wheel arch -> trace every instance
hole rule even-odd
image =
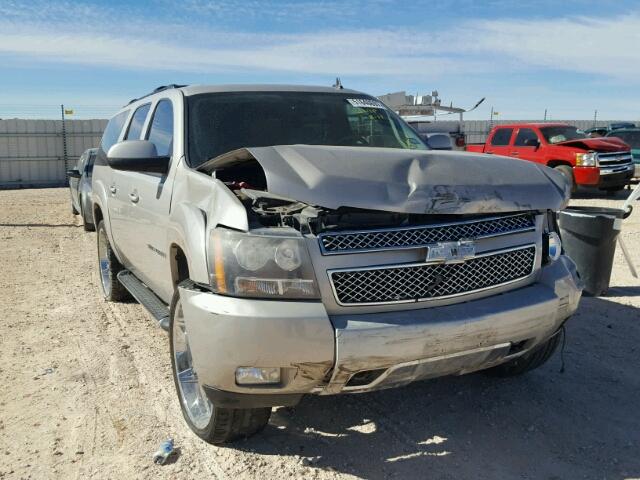
[[[206,215],[201,209],[190,203],[182,202],[173,207],[170,216],[170,224],[167,241],[173,288],[175,290],[177,283],[182,280],[180,273],[184,272],[185,266],[188,273],[188,278],[196,282],[209,283],[208,267],[206,253]]]
[[[184,250],[180,245],[174,243],[169,247],[171,277],[173,286],[174,292],[182,281],[190,279],[190,271],[188,259]]]
[[[560,165],[564,165],[568,166],[572,168],[573,166],[570,162],[566,160],[557,159],[553,159],[548,161],[546,165],[551,168],[554,168]]]

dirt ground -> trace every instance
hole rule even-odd
[[[556,354],[545,366],[520,378],[498,379],[478,374],[422,382],[400,389],[362,395],[305,398],[297,408],[276,410],[268,427],[258,436],[226,448],[211,447],[194,436],[183,421],[171,376],[168,339],[138,304],[108,304],[99,296],[94,233],[85,233],[71,211],[67,189],[0,191],[0,383],[0,478],[127,478],[332,478],[616,479],[640,477],[640,281],[632,277],[617,251],[609,297],[584,299],[576,316],[567,324],[566,371],[560,374],[560,355]],[[623,225],[623,235],[640,269],[640,205]],[[156,466],[150,459],[160,442],[172,436],[179,451],[170,465]],[[626,193],[607,199],[583,198],[573,203],[620,206]]]

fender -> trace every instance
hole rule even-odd
[[[196,206],[186,202],[182,202],[173,206],[169,219],[170,227],[167,233],[167,251],[171,251],[171,246],[177,246],[182,249],[187,259],[190,277],[190,279],[196,282],[205,283],[209,282],[206,252],[206,229],[205,212]]]

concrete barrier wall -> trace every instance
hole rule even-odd
[[[10,120],[0,120],[0,188],[19,188],[53,186],[61,186],[66,184],[66,170],[74,165],[78,158],[86,149],[98,146],[107,120],[65,120],[65,135],[63,135],[62,120],[32,120],[12,119]]]
[[[63,133],[61,120],[34,120],[12,119],[0,121],[0,188],[22,188],[66,185],[66,170],[74,165],[78,158],[86,149],[98,146],[107,120],[65,120],[65,136]],[[504,123],[521,122],[513,120],[498,120],[491,122],[484,120],[463,121],[468,143],[480,143],[485,141],[487,134],[493,125]],[[568,120],[562,121],[584,129],[594,127],[594,120]],[[605,126],[612,121],[597,121],[598,126]],[[457,126],[457,122],[441,122],[446,123]],[[64,146],[66,139],[66,157]]]

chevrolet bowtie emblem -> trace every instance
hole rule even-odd
[[[428,262],[451,263],[461,263],[471,258],[475,258],[475,242],[470,240],[461,240],[457,242],[439,242],[428,247],[426,261]]]

